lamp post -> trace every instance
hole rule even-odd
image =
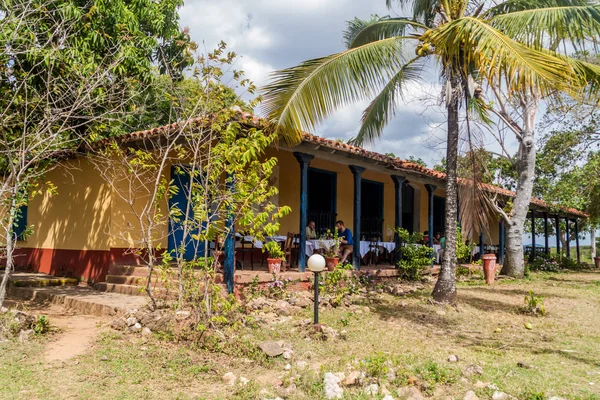
[[[314,273],[315,278],[314,283],[314,324],[318,326],[318,308],[319,298],[318,300],[319,292],[319,274],[325,269],[326,263],[324,257],[319,254],[314,254],[309,257],[307,264],[309,270]]]

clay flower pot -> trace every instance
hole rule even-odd
[[[267,258],[268,270],[269,273],[279,273],[281,270],[282,260],[279,258]]]
[[[485,254],[482,256],[483,264],[483,268],[485,280],[487,284],[493,284],[495,279],[496,267],[496,254]]]
[[[327,271],[333,271],[338,264],[339,262],[339,258],[337,257],[325,257]]]

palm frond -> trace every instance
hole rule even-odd
[[[408,18],[401,18],[379,17],[374,14],[370,20],[362,20],[358,18],[348,22],[348,26],[344,33],[344,38],[347,48],[351,48],[358,47],[371,42],[397,36],[404,36],[408,27],[427,29],[427,27],[417,22],[409,20]]]
[[[312,130],[325,118],[339,108],[375,95],[403,65],[401,53],[403,41],[413,38],[395,37],[368,44],[325,57],[306,61],[297,66],[275,72],[270,83],[263,90],[263,109],[267,115],[267,120],[283,141],[289,144],[299,141],[302,130]]]
[[[593,0],[508,0],[488,8],[481,17],[486,18],[491,18],[499,15],[534,9],[557,7],[584,6],[593,4]]]
[[[372,101],[363,113],[362,120],[362,125],[358,134],[352,141],[353,145],[362,146],[365,144],[371,143],[380,137],[384,128],[387,124],[395,115],[397,105],[396,96],[403,97],[403,91],[407,82],[419,80],[421,77],[423,66],[419,58],[415,58],[403,65],[398,72]]]
[[[486,82],[499,86],[504,86],[510,91],[520,91],[528,87],[535,87],[545,95],[558,87],[568,89],[575,79],[572,69],[568,63],[554,55],[531,48],[514,40],[488,24],[484,21],[470,17],[465,17],[443,25],[438,29],[427,32],[421,39],[432,43],[444,66],[455,65],[462,65],[467,75],[472,70],[476,70]]]
[[[597,104],[598,102],[598,96],[600,92],[600,65],[591,63],[575,58],[559,55],[559,57],[566,61],[573,69],[580,82],[579,86],[583,88],[581,95],[594,99]]]
[[[527,9],[513,11],[509,13],[496,15],[490,19],[490,24],[508,36],[522,43],[539,48],[546,46],[554,46],[562,40],[567,40],[583,48],[587,40],[597,40],[600,35],[600,3],[590,3],[582,5],[558,5],[542,8],[531,7]]]
[[[440,0],[386,0],[386,5],[388,9],[392,8],[394,2],[403,7],[410,7],[412,15],[412,19],[420,22],[430,27],[436,16],[436,9],[440,4]]]

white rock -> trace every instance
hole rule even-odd
[[[231,372],[227,372],[227,373],[223,375],[222,379],[227,385],[232,386],[234,385],[237,379],[236,375]]]
[[[145,327],[142,330],[142,336],[148,336],[152,335],[152,331],[149,328]]]
[[[289,360],[291,359],[293,354],[293,350],[287,349],[285,349],[282,355],[284,359]]]
[[[387,395],[381,400],[394,400],[394,399],[391,395]]]
[[[448,357],[448,361],[452,363],[455,363],[459,361],[459,359],[457,355],[451,355]]]
[[[291,366],[289,363],[285,365],[284,369],[287,371],[291,370]]]
[[[136,332],[142,329],[142,325],[138,322],[137,322],[132,326],[130,328],[131,330],[135,332]]]
[[[343,394],[343,389],[339,386],[340,380],[335,374],[329,372],[325,374],[324,378],[325,390],[325,397],[328,399],[341,398]]]
[[[492,396],[492,399],[495,400],[518,400],[517,398],[506,393],[498,391],[495,391]]]
[[[134,316],[127,318],[126,321],[128,327],[134,326],[137,322],[137,320]]]
[[[369,384],[365,389],[365,393],[368,395],[374,396],[378,394],[379,392],[379,386],[376,384]]]
[[[468,391],[465,395],[464,400],[479,400],[477,395],[472,391]]]
[[[547,400],[565,400],[567,399],[557,396],[552,396],[554,397],[551,397]]]
[[[245,377],[241,376],[240,375],[239,382],[242,386],[246,386],[249,382],[249,379]]]
[[[299,369],[303,369],[307,368],[308,364],[306,361],[298,361],[295,366]]]

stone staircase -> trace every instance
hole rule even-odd
[[[109,269],[105,282],[95,284],[95,289],[100,291],[130,295],[138,295],[145,296],[145,288],[148,270],[146,266],[114,265]],[[154,272],[152,278],[152,287],[155,292],[165,292],[165,287],[166,283],[161,279],[159,279],[158,273]],[[169,286],[174,287],[176,283],[176,272],[174,268],[172,274],[173,278],[169,280]]]

